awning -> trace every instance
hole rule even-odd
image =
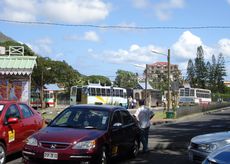
[[[0,75],[28,75],[32,74],[33,69],[36,64],[36,60],[37,56],[0,56]]]
[[[62,91],[65,89],[63,88],[58,87],[58,85],[56,84],[46,84],[44,85],[45,89],[43,90],[50,91]]]

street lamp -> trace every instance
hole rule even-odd
[[[170,49],[168,49],[168,54],[161,53],[153,50],[151,51],[154,53],[162,55],[167,56],[167,58],[168,64],[167,62],[168,66],[168,100],[167,107],[167,111],[169,111],[171,102],[171,98],[170,87],[170,74],[171,70],[170,63]]]

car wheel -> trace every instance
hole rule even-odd
[[[138,155],[139,151],[140,144],[139,140],[135,139],[133,145],[133,146],[130,153],[132,155],[130,156],[134,158]]]
[[[4,144],[0,143],[0,164],[4,164],[6,159],[6,150]]]
[[[108,154],[106,151],[106,147],[103,147],[98,161],[98,164],[108,164],[109,163],[109,159]]]

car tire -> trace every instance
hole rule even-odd
[[[100,154],[99,158],[97,162],[99,164],[109,164],[109,158],[108,154],[106,150],[106,147],[103,147]]]
[[[134,158],[138,155],[140,146],[140,143],[138,139],[135,139],[131,150],[130,153],[131,157]]]
[[[6,149],[4,144],[2,143],[0,143],[0,164],[4,164],[6,160]]]

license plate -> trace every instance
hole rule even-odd
[[[48,152],[44,152],[44,159],[48,159],[57,160],[58,158],[58,153]]]

